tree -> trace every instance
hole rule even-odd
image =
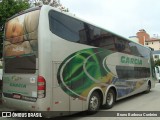
[[[51,6],[59,9],[66,12],[69,12],[68,8],[66,8],[63,6],[62,5],[60,2],[60,0],[29,0],[29,2],[32,8],[33,7],[41,5],[50,5]]]
[[[29,8],[30,7],[28,1],[29,0],[2,0],[2,2],[0,2],[0,55],[1,53],[0,57],[1,59],[2,53],[2,45],[3,39],[4,27],[6,20],[15,14],[21,11]]]

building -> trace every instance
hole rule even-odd
[[[158,38],[151,38],[150,40],[146,40],[145,43],[145,45],[154,49],[155,50],[160,50],[160,39]]]
[[[153,48],[155,50],[160,50],[160,37],[157,35],[152,36],[154,37],[150,37],[150,36],[144,29],[140,29],[136,34],[136,36],[130,36],[129,39],[133,41],[137,42],[143,45]]]
[[[145,45],[145,41],[146,41],[150,40],[150,36],[144,29],[140,29],[142,30],[138,30],[140,31],[136,33],[138,40],[139,38],[139,43],[143,45]]]

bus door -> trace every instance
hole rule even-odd
[[[63,83],[59,82],[57,78],[58,71],[59,65],[60,67],[61,62],[53,61],[52,64],[52,73],[53,71],[52,77],[53,83],[52,92],[53,90],[52,94],[53,98],[52,96],[53,106],[53,111],[64,111],[69,112],[69,107],[70,109],[69,104],[70,106],[69,101],[70,98],[68,94],[66,94],[62,88],[63,87]]]
[[[82,72],[80,72],[84,70],[82,69],[84,68],[80,67],[77,68],[78,65],[82,63],[77,61],[76,62],[74,61],[68,63],[68,68],[66,69],[69,69],[64,71],[68,71],[67,72],[65,76],[68,78],[65,80],[69,80],[69,85],[68,83],[69,87],[68,90],[70,98],[70,112],[82,111],[82,107],[83,107],[82,103],[83,103],[81,99],[80,101],[81,95],[80,95],[81,93],[83,88],[84,82],[84,77],[81,76],[84,76]],[[76,68],[78,69],[75,69]]]
[[[84,83],[83,84],[84,80],[85,79],[80,79],[82,80],[75,81],[71,81],[71,82],[70,86],[71,84],[70,89],[71,87],[72,91],[70,91],[71,96],[70,97],[70,110],[71,112],[82,111],[83,109],[83,100],[82,100],[80,95],[79,95],[77,91],[80,86],[82,87],[82,86]]]
[[[73,70],[70,66],[65,68],[64,67],[64,71],[60,73],[61,80],[59,80],[59,83],[56,77],[57,72],[54,74],[53,83],[56,86],[53,89],[53,98],[54,104],[53,109],[56,109],[58,111],[71,111],[73,112],[78,111],[82,111],[82,100],[78,99],[80,98],[77,92],[79,90],[79,86],[82,85],[83,85],[83,80],[78,81],[73,79],[77,76],[74,76],[73,78],[72,72],[73,74]],[[52,70],[57,71],[61,63],[57,63],[55,62],[53,63],[54,69]],[[59,105],[56,105],[57,104]]]

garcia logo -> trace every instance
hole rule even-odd
[[[137,58],[132,58],[124,56],[121,56],[121,63],[132,64],[142,65],[142,60]]]
[[[12,76],[12,80],[14,81],[18,81],[23,79],[22,78],[17,76]]]
[[[25,84],[15,83],[10,83],[10,86],[14,87],[25,88],[26,88],[26,85]]]

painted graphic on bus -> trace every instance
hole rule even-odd
[[[149,77],[150,73],[149,68],[149,64],[145,64],[145,65],[142,63],[146,63],[146,59],[139,57],[138,57],[131,55],[126,55],[122,53],[114,52],[112,51],[99,48],[94,48],[92,49],[87,49],[76,52],[67,57],[63,62],[59,68],[58,75],[58,81],[63,90],[68,94],[73,97],[78,97],[85,100],[86,99],[89,92],[92,88],[96,86],[101,87],[104,91],[107,89],[108,85],[112,84],[116,85],[118,94],[118,98],[126,95],[132,92],[136,89],[141,87],[145,82],[145,80],[137,81],[139,80],[132,80],[132,76],[128,76],[128,78],[124,77],[126,71],[122,70],[121,69],[121,65],[125,70],[125,65],[128,71],[130,71],[128,68],[130,68],[132,72],[137,70],[141,70],[146,72],[144,75],[138,76],[137,72],[134,74],[132,73],[134,79],[135,75],[140,78]],[[120,73],[118,72],[122,71],[125,73]],[[122,57],[116,57],[117,55]],[[116,67],[115,65],[115,61],[117,65]],[[129,65],[130,63],[130,67],[127,67]],[[112,58],[112,61],[109,59]]]
[[[6,39],[4,43],[4,52],[5,56],[15,56],[29,54],[33,53],[33,51],[37,51],[37,35],[38,21],[37,23],[39,16],[39,10],[25,14],[22,15],[14,18],[14,19],[9,20],[6,24],[6,31],[5,33]]]

